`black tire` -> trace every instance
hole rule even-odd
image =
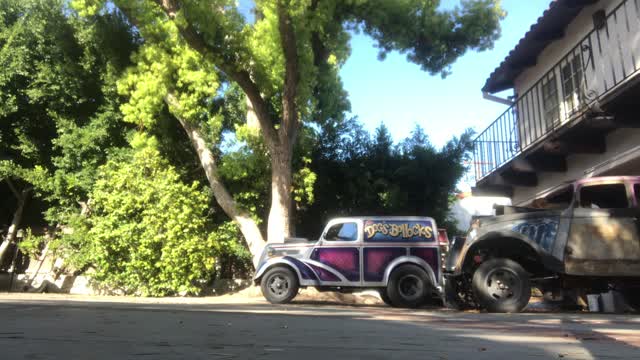
[[[297,275],[289,269],[285,267],[276,267],[267,271],[261,278],[261,291],[266,300],[273,304],[285,304],[291,302],[298,293],[299,287],[299,283]]]
[[[630,289],[625,289],[621,291],[625,301],[627,305],[637,312],[640,312],[640,288],[628,288]]]
[[[476,299],[480,306],[490,312],[505,313],[510,313],[519,312],[527,306],[531,296],[531,288],[529,275],[523,267],[513,260],[501,258],[495,258],[487,261],[481,264],[475,272],[472,279],[472,288]]]
[[[381,299],[386,305],[393,306],[389,297],[387,293],[387,289],[386,288],[382,288],[378,290]]]
[[[424,304],[433,287],[428,275],[423,269],[415,265],[406,264],[400,266],[392,272],[389,278],[387,289],[387,294],[393,307],[414,308]]]

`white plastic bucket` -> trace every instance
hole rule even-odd
[[[599,299],[600,301],[600,295],[598,294],[588,294],[587,297],[588,307],[590,312],[599,312],[600,310]]]

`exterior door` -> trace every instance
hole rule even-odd
[[[331,225],[313,250],[310,256],[311,261],[309,264],[318,275],[322,285],[349,286],[361,285],[361,223],[354,221],[348,221],[346,222],[339,222]]]
[[[629,188],[623,183],[609,183],[583,186],[579,190],[579,200],[574,210],[566,249],[565,264],[567,274],[601,276],[620,276],[637,274],[640,269],[640,239],[638,225],[638,208],[634,206]]]

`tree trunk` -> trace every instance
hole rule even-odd
[[[186,132],[200,160],[201,165],[204,170],[212,191],[216,200],[226,214],[237,223],[246,241],[252,255],[254,267],[258,265],[259,258],[265,245],[265,242],[258,226],[249,213],[241,209],[226,189],[219,176],[217,167],[214,156],[208,147],[198,127],[191,124],[189,122],[174,114],[174,115]],[[170,107],[180,106],[174,96],[168,95],[166,101]]]
[[[292,151],[289,150],[289,144],[284,144],[272,151],[271,158],[272,173],[271,186],[271,206],[268,219],[268,242],[273,243],[280,243],[284,242],[284,238],[292,236],[292,227],[291,225],[292,217]]]
[[[31,191],[31,189],[27,189],[21,192],[23,193],[17,198],[18,202],[18,205],[13,217],[12,222],[9,228],[6,236],[4,242],[0,246],[0,264],[4,263],[5,257],[8,253],[9,246],[14,243],[16,238],[17,234],[22,218],[26,201],[27,201]]]

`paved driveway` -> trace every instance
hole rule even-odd
[[[177,299],[77,298],[65,296],[0,295],[0,359],[313,359],[529,359],[533,358],[576,359],[640,359],[640,315],[613,315],[532,313],[504,315],[423,309],[415,311],[388,308],[383,306],[342,306],[330,303],[304,302],[286,306],[273,306],[259,300],[226,298]]]

